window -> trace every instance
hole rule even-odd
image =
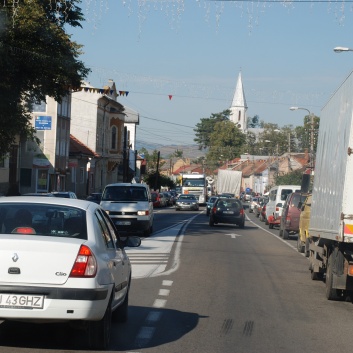
[[[98,210],[96,212],[96,216],[102,232],[101,234],[105,243],[107,248],[109,249],[113,249],[115,248],[113,239],[112,238],[110,231],[110,229],[104,219],[104,217],[102,213]]]
[[[117,132],[117,128],[114,126],[113,125],[111,132],[111,149],[116,149]]]

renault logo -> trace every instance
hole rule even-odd
[[[18,258],[19,260],[19,255],[18,257],[17,253],[14,253],[13,257],[12,258],[13,262],[17,262]]]

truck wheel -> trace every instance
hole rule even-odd
[[[326,275],[326,281],[325,279],[326,285],[326,298],[329,300],[337,300],[340,298],[337,289],[333,288],[333,253],[331,253],[328,260],[327,264]]]
[[[309,246],[309,240],[306,236],[305,247],[305,257],[309,257],[310,253]]]
[[[289,239],[289,234],[288,230],[284,229],[283,232],[283,239]]]

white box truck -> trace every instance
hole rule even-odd
[[[240,193],[241,186],[242,180],[242,172],[240,171],[228,170],[219,169],[218,172],[216,186],[217,194],[222,194],[227,193],[235,195],[233,196],[235,197],[239,197]]]
[[[326,289],[326,297],[330,300],[337,300],[342,299],[353,290],[353,153],[353,77],[352,72],[333,95],[323,108],[321,115],[315,168],[308,241],[305,249],[309,251],[311,279],[325,279]]]

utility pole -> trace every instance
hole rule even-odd
[[[154,190],[156,191],[158,186],[159,172],[159,167],[160,155],[160,151],[158,151],[157,157],[157,161],[156,172],[155,179]]]

